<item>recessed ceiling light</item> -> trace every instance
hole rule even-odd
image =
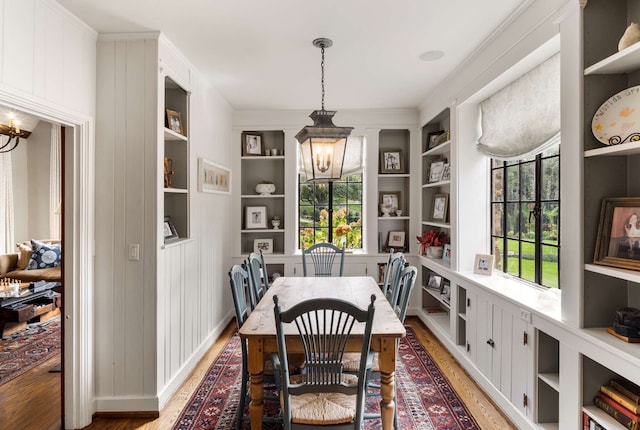
[[[444,52],[440,50],[430,50],[432,51],[427,51],[423,53],[419,56],[419,59],[423,61],[434,61],[439,59],[443,57],[444,56]]]

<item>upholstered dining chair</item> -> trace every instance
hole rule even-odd
[[[251,294],[250,290],[249,273],[239,265],[234,265],[229,272],[230,283],[234,303],[237,326],[239,330],[249,316],[249,306],[253,307],[250,298]],[[250,375],[248,371],[248,354],[246,340],[241,338],[242,370],[241,389],[236,421],[236,430],[240,429],[244,415],[247,398],[247,387]],[[273,373],[273,363],[269,359],[269,363],[265,363],[265,372],[264,376],[265,388],[272,389],[276,386],[276,378]],[[280,422],[280,420],[270,417],[264,417],[263,422]],[[277,400],[278,399],[265,397],[265,399]]]
[[[339,272],[338,276],[343,276],[344,262],[344,248],[340,248],[333,244],[329,243],[317,243],[305,249],[303,246],[302,253],[303,276],[328,277],[332,276],[334,261],[337,255],[339,257]],[[310,276],[307,266],[307,259],[310,259],[314,270],[314,274]]]
[[[259,254],[251,252],[245,261],[245,267],[249,274],[249,280],[251,295],[250,293],[251,307],[254,308],[263,296],[266,291],[269,287],[269,284],[267,268],[264,261],[264,257],[261,249]]]
[[[275,304],[274,313],[276,328],[278,351],[274,364],[281,378],[281,404],[284,430],[315,429],[321,428],[353,430],[362,428],[367,374],[371,358],[370,348],[374,311],[375,295],[372,295],[368,309],[364,310],[349,302],[338,299],[313,299],[302,302],[284,311],[281,309],[277,294],[273,298]],[[304,348],[305,364],[305,373],[292,376],[288,372],[287,343],[284,332],[284,325],[289,323],[297,329],[297,335]],[[364,332],[361,343],[360,360],[356,374],[343,373],[345,348],[349,342],[355,322],[365,323]]]

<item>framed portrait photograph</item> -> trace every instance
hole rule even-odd
[[[404,170],[403,150],[382,150],[380,154],[380,173],[405,173]]]
[[[632,197],[622,198],[604,198],[602,203],[594,257],[594,264],[603,265],[633,270],[640,270],[640,198]]]
[[[449,163],[445,163],[443,167],[443,173],[442,171],[441,181],[448,181],[451,179],[450,172],[450,165]]]
[[[430,274],[428,282],[427,287],[428,288],[436,290],[441,291],[442,277],[438,275],[432,274]]]
[[[449,194],[434,194],[432,202],[432,220],[435,221],[446,222],[447,217],[448,203]]]
[[[391,212],[394,213],[397,209],[402,209],[401,202],[401,191],[380,191],[379,194],[379,204],[391,204]]]
[[[390,248],[399,249],[404,249],[406,232],[404,231],[389,231],[388,236],[387,246]]]
[[[198,160],[198,191],[208,193],[230,194],[231,190],[231,170],[200,157]]]
[[[258,133],[245,133],[244,137],[242,156],[262,156],[262,135]]]
[[[163,229],[164,233],[164,243],[169,243],[178,239],[179,237],[176,229],[170,217],[166,216],[164,219]]]
[[[474,270],[473,268],[474,273],[486,275],[491,275],[492,273],[494,262],[494,256],[487,254],[476,254],[474,262]]]
[[[439,142],[438,138],[446,133],[445,132],[444,130],[438,130],[440,131],[431,132],[427,134],[427,146],[426,150],[429,150],[436,147],[439,143]]]
[[[451,291],[450,285],[447,281],[442,283],[441,294],[442,300],[446,303],[450,303]]]
[[[261,250],[263,254],[272,254],[273,252],[273,239],[255,239],[254,242],[254,252],[259,253]]]
[[[445,244],[443,250],[443,254],[442,259],[443,263],[450,263],[451,259],[451,245],[449,244]]]
[[[266,206],[247,206],[245,209],[245,229],[267,229],[267,221]]]
[[[443,175],[445,164],[446,164],[444,160],[438,160],[431,162],[429,170],[429,176],[428,181],[429,183],[438,182],[443,180]]]
[[[177,133],[184,135],[182,123],[181,119],[181,115],[179,112],[167,109],[166,111],[167,117],[167,128]]]

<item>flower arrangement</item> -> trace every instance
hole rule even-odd
[[[417,240],[421,245],[420,254],[424,255],[426,248],[433,246],[443,246],[451,241],[448,236],[443,230],[439,232],[431,229],[422,233],[422,236],[417,236]]]

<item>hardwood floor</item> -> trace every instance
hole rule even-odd
[[[45,377],[41,379],[33,374],[33,382],[23,381],[28,374],[0,387],[0,402],[4,405],[0,410],[0,423],[10,422],[14,425],[5,428],[28,429],[50,429],[59,428],[59,417],[39,414],[22,414],[25,421],[18,421],[12,415],[23,408],[34,410],[52,410],[59,415],[60,403],[59,383],[54,384],[58,388],[52,389],[52,380]],[[419,339],[427,348],[467,406],[482,429],[516,429],[467,374],[419,319],[408,317],[406,324],[411,325]],[[196,368],[156,419],[144,418],[112,418],[98,417],[85,429],[94,430],[161,430],[170,429],[178,418],[182,410],[206,373],[211,363],[216,357],[236,327],[231,323],[201,361]],[[20,403],[19,394],[8,398],[9,384],[14,384],[14,388],[23,384],[29,386],[28,391],[39,393],[36,397],[38,405]],[[56,363],[54,358],[41,366],[45,372]],[[60,374],[48,374],[58,378]],[[9,411],[6,405],[11,405]]]

